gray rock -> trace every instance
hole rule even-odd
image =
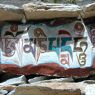
[[[1,73],[0,76],[0,83],[12,78],[20,77],[20,75],[18,75],[7,73]]]
[[[51,79],[51,77],[43,76],[39,76],[41,77],[36,77],[32,79],[29,79],[28,82],[31,83],[44,81],[42,82],[50,82],[54,81],[59,82],[73,82],[73,79],[71,78],[59,78]]]
[[[84,83],[91,84],[95,84],[95,80],[85,80]]]
[[[0,91],[0,95],[4,95],[8,93],[8,91],[6,90],[1,89]]]
[[[6,95],[14,95],[15,91],[16,90],[13,90]]]
[[[32,83],[45,80],[48,78],[45,76],[39,76],[41,77],[36,77],[28,80],[29,83]]]
[[[57,78],[55,79],[45,80],[45,82],[64,82],[62,83],[67,82],[73,82],[75,81],[71,78]],[[44,82],[44,81],[43,80],[43,82]]]
[[[26,77],[24,75],[16,78],[8,79],[7,81],[0,83],[0,86],[10,85],[14,85],[25,84],[26,82]]]
[[[20,6],[19,7],[24,4],[27,3],[32,2],[36,2],[41,0],[0,0],[0,3],[5,4],[10,4],[8,5],[12,4],[16,6]]]
[[[42,1],[52,3],[55,1],[53,0],[0,0],[0,3],[7,4],[12,4],[18,6],[20,6],[26,3],[33,2]],[[77,4],[82,4],[80,5],[84,4],[87,4],[93,2],[95,2],[95,0],[74,0],[77,1]],[[71,0],[56,0],[58,4],[59,3],[68,3],[68,1],[73,1]]]

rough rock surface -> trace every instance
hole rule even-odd
[[[0,3],[5,4],[12,4],[18,6],[20,6],[26,3],[33,2],[41,1],[46,2],[53,3],[55,1],[53,0],[0,0]],[[88,4],[94,2],[95,0],[76,0],[77,2],[76,3],[80,5],[84,4]],[[67,2],[71,0],[57,0],[57,3],[69,3]]]
[[[93,3],[85,5],[79,6],[80,5],[68,4],[53,4],[47,3],[37,2],[35,3],[31,3],[25,4],[19,7],[13,6],[15,5],[8,5],[0,4],[0,21],[7,21],[11,20],[16,21],[14,20],[20,21],[24,20],[22,19],[29,20],[45,19],[57,18],[62,17],[77,17],[82,16],[80,17],[86,18],[95,16],[95,3]]]
[[[0,86],[10,85],[14,85],[25,84],[26,83],[26,79],[24,75],[23,76],[15,78],[9,79],[4,82],[0,83]]]
[[[0,95],[4,95],[8,93],[8,91],[6,90],[0,90]]]
[[[61,82],[63,81],[63,82],[74,82],[74,80],[71,78],[50,79],[49,77],[46,77],[46,76],[40,76],[40,77],[36,77],[28,80],[29,83],[40,82],[40,81],[44,81],[45,82],[45,81],[50,81],[51,82],[51,81],[55,81],[58,82],[59,80]],[[50,80],[49,80],[50,79]]]
[[[0,86],[0,89],[3,90],[11,91],[15,89],[17,87],[14,85],[4,85],[6,86],[2,85],[4,86]]]
[[[95,91],[95,80],[86,80],[79,82],[73,82],[75,81],[71,79],[73,78],[61,78],[51,79],[43,80],[47,78],[45,76],[42,76],[38,77],[33,78],[33,79],[30,83],[26,84],[28,83],[25,84],[23,81],[23,83],[18,85],[17,87],[16,84],[12,85],[4,85],[0,86],[0,95],[4,95],[4,93],[9,93],[6,95],[94,95]],[[17,81],[15,80],[14,80],[15,82]]]
[[[9,20],[16,21],[22,21],[24,18],[24,20],[41,19],[47,19],[63,17],[77,17],[81,16],[82,18],[86,18],[95,16],[95,3],[80,6],[78,5],[73,5],[67,4],[69,5],[60,4],[56,4],[38,3],[28,3],[32,0],[25,1],[27,0],[22,0],[22,3],[17,0],[13,1],[15,0],[0,0],[0,2],[3,2],[3,4],[0,4],[0,21],[11,21]],[[22,77],[10,79],[4,82],[0,83],[0,95],[8,93],[8,91],[12,91],[7,95],[84,95],[82,94],[89,95],[94,95],[95,93],[95,81],[88,81],[78,82],[76,83],[71,80],[67,79],[62,79],[64,78],[58,79],[56,79],[41,81],[45,79],[45,77],[40,77],[28,80],[30,81],[28,82],[32,84],[25,84],[27,80],[26,80],[25,76],[20,76]],[[4,5],[7,4],[8,4],[8,2],[14,5]],[[26,2],[29,4],[25,4]],[[14,86],[16,85],[20,85],[18,86]],[[13,6],[15,5],[18,5],[16,6]],[[19,84],[24,84],[22,85]],[[16,3],[18,4],[15,4]]]
[[[22,10],[18,7],[12,5],[8,5],[0,4],[0,21],[9,21],[13,20],[13,21],[17,20],[21,20],[23,16],[23,14]]]
[[[15,91],[12,91],[14,92],[10,94],[10,93],[7,95],[81,95],[81,93],[79,89],[75,90],[58,90],[47,88],[41,87],[27,86],[24,87],[24,86],[20,87],[17,87]]]
[[[83,95],[81,94],[85,93],[85,88],[87,85],[87,83],[82,82],[76,83],[72,82],[68,82],[68,79],[66,83],[66,80],[63,78],[59,79],[55,79],[43,81],[33,83],[29,84],[24,84],[19,86],[14,90],[7,95]]]

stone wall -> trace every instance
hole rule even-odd
[[[0,0],[0,3],[5,4],[12,4],[18,6],[20,6],[24,4],[29,3],[34,1],[35,2],[40,1],[52,3],[55,1],[53,0]],[[86,4],[93,3],[95,0],[76,0],[77,2],[77,4],[81,5]],[[69,3],[67,2],[71,0],[55,0],[59,3]]]

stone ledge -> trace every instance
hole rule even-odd
[[[56,18],[65,17],[79,17],[81,15],[82,18],[87,18],[95,16],[95,3],[93,3],[85,5],[79,6],[80,5],[68,4],[55,4],[45,3],[39,2],[41,3],[31,3],[25,4],[20,7],[15,6],[11,5],[0,4],[0,21],[21,21],[23,18],[27,20],[25,21],[30,20],[48,19]]]

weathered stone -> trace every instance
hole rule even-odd
[[[91,84],[95,84],[95,80],[85,80],[84,83]]]
[[[57,89],[53,89],[45,87],[42,87],[38,86],[40,87],[34,86],[20,86],[16,88],[17,89],[12,92],[14,93],[10,93],[7,95],[81,95],[81,93],[79,89],[73,90],[68,89],[70,90],[66,90],[62,89],[64,90]]]
[[[52,3],[55,1],[53,0],[0,0],[0,3],[7,4],[13,4],[17,6],[20,6],[26,3],[33,2],[34,1],[35,2],[40,1]],[[57,3],[68,3],[74,1],[76,1],[77,4],[82,4],[80,5],[84,4],[88,4],[94,2],[95,2],[94,0],[56,0]]]
[[[84,5],[80,6],[72,4],[55,4],[41,3],[27,3],[29,4],[24,4],[22,7],[24,10],[26,17],[28,20],[33,19],[49,19],[53,18],[66,17],[79,17],[80,15],[84,18],[92,17],[95,16],[95,3]]]
[[[5,89],[3,90],[11,91],[15,89],[17,87],[13,85],[6,85],[4,86],[0,86],[0,89]]]
[[[44,80],[48,79],[47,78],[46,76],[39,76],[41,77],[36,77],[28,80],[29,83],[32,83]]]
[[[1,88],[0,93],[0,95],[4,95],[8,93],[8,91],[6,90],[2,90]]]
[[[7,73],[3,73],[3,71],[0,75],[0,83],[12,78],[20,77],[20,75],[18,75]]]
[[[10,20],[16,21],[21,20],[23,16],[23,12],[21,8],[17,7],[18,6],[8,5],[0,4],[0,21],[12,21]]]
[[[81,14],[79,14],[81,10],[80,7],[81,6],[76,5],[72,5],[58,4],[48,4],[42,3],[38,4],[40,3],[35,4],[33,3],[28,3],[30,4],[25,4],[21,7],[23,8],[27,19],[48,19],[62,17],[77,17]]]
[[[63,77],[62,79],[56,79],[41,81],[29,84],[26,84],[18,86],[14,91],[8,94],[9,95],[15,95],[13,94],[18,95],[81,95],[85,92],[85,88],[87,85],[87,83],[81,82],[77,83],[71,82],[64,82],[64,81]]]
[[[50,78],[52,77],[41,76],[40,77],[36,77],[28,80],[29,83],[32,83],[42,81],[44,80],[44,82],[50,82],[54,81],[59,82],[73,82],[73,79],[71,78],[61,78],[57,79],[59,78],[53,79]]]
[[[95,16],[95,3],[91,3],[93,4],[89,4],[81,6],[82,12],[81,11],[81,16],[84,18],[92,17]]]
[[[30,84],[24,84],[17,87],[13,91],[8,94],[9,95],[91,95],[95,95],[92,93],[95,93],[94,89],[95,87],[95,81],[93,80],[86,80],[81,82],[77,82],[77,83],[71,81],[73,80],[69,79],[71,80],[62,78],[60,79],[54,79],[42,81],[35,82]],[[91,91],[91,94],[90,93],[90,92]],[[89,89],[90,89],[92,90],[90,90]]]
[[[85,88],[87,85],[88,84],[84,83],[81,82],[77,83],[72,82],[74,83],[70,82],[54,81],[50,81],[52,82],[48,81],[44,81],[42,82],[33,83],[30,85],[35,86],[48,87],[54,89],[63,89],[61,90],[65,89],[63,90],[69,90],[69,89],[73,90],[80,89],[80,90],[83,94],[85,92]]]
[[[11,90],[13,91],[9,92],[10,93],[6,95],[13,95],[15,92],[15,90]]]
[[[61,4],[45,3],[40,2],[36,3],[31,3],[25,4],[19,7],[11,5],[0,4],[0,21],[22,21],[24,17],[26,20],[45,19],[57,18],[64,17],[79,17],[80,15],[84,18],[92,17],[95,16],[95,3],[93,3],[85,5],[82,5],[78,6],[80,5],[68,4]]]
[[[25,84],[26,82],[26,78],[23,74],[23,76],[15,78],[10,79],[4,82],[0,83],[0,86],[11,85],[12,85]]]

